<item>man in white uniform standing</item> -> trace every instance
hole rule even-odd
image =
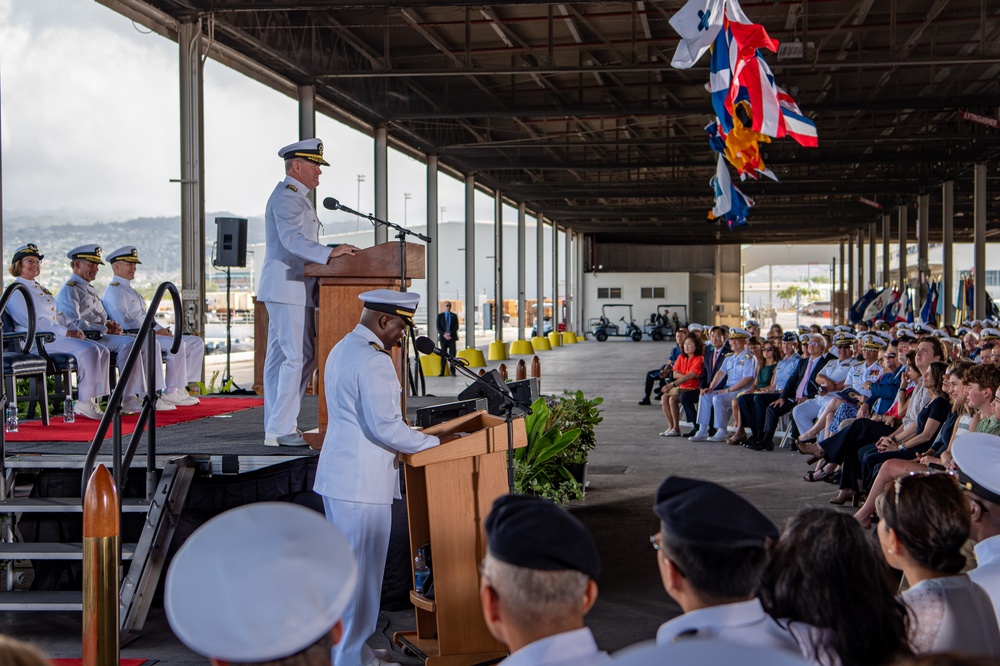
[[[165,352],[166,374],[161,383],[159,377],[163,372],[157,372],[157,389],[163,389],[160,399],[178,406],[189,406],[201,402],[196,398],[186,391],[187,384],[200,380],[204,358],[204,342],[199,336],[183,335],[179,351],[175,355],[169,352],[170,342],[160,339],[173,337],[171,329],[155,323],[153,329],[156,335],[159,351]],[[102,301],[109,315],[125,329],[130,330],[140,328],[147,312],[145,300],[132,285],[139,262],[137,249],[133,246],[124,246],[109,254],[108,260],[112,267],[115,277],[106,289]]]
[[[76,329],[86,332],[97,332],[102,335],[96,341],[117,354],[118,369],[123,369],[136,338],[122,334],[122,328],[114,319],[110,318],[98,293],[92,284],[103,261],[101,257],[101,247],[95,244],[80,246],[69,251],[66,256],[71,260],[73,275],[58,292],[55,299],[58,308],[72,323]],[[137,363],[129,376],[119,379],[126,382],[125,397],[122,403],[122,411],[134,413],[140,411],[142,404],[140,396],[145,392],[145,380],[146,354],[143,348]],[[156,411],[175,410],[176,406],[166,401],[156,400]]]
[[[284,160],[286,177],[278,184],[267,202],[265,214],[266,249],[256,300],[265,303],[269,317],[267,349],[264,367],[264,410],[265,446],[305,446],[306,442],[297,427],[297,419],[304,394],[314,366],[315,309],[317,305],[316,279],[304,276],[306,263],[328,263],[334,258],[353,254],[358,248],[347,243],[333,248],[319,243],[320,224],[308,194],[318,186],[322,166],[330,166],[323,158],[323,143],[314,137],[283,147],[277,154]]]
[[[400,343],[419,301],[419,294],[381,289],[363,293],[358,297],[365,303],[360,324],[335,345],[327,359],[324,374],[328,422],[313,489],[322,496],[327,518],[348,537],[359,565],[359,590],[343,615],[344,637],[333,653],[336,666],[376,666],[383,662],[365,643],[375,630],[391,525],[391,503],[400,497],[397,452],[414,453],[453,439],[455,435],[428,436],[410,428],[403,419],[400,408],[401,388],[389,350]]]
[[[969,433],[955,439],[952,445],[952,454],[960,484],[969,503],[971,518],[970,538],[976,542],[974,548],[978,567],[968,572],[969,577],[989,594],[999,618],[1000,614],[1000,437],[983,433]]]

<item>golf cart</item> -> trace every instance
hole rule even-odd
[[[589,329],[596,340],[600,342],[606,341],[610,337],[626,336],[637,342],[641,341],[643,335],[642,331],[634,321],[631,304],[602,305],[602,316],[598,318],[592,318],[589,322]],[[625,328],[619,328],[618,324],[612,322],[608,315],[608,309],[628,308],[627,318],[623,315],[618,321],[622,322]]]
[[[677,324],[687,325],[687,306],[683,304],[659,304],[655,313],[651,314],[649,320],[644,324],[643,331],[654,341],[661,341],[674,333]],[[676,320],[671,314],[671,308],[676,316],[679,309],[682,315],[677,315]]]

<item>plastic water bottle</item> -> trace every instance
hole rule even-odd
[[[418,594],[424,595],[426,591],[424,587],[430,571],[428,566],[422,553],[418,552],[417,556],[415,557],[414,564],[415,590]]]
[[[18,414],[16,404],[11,403],[6,406],[5,413],[5,420],[4,427],[6,432],[18,432]]]
[[[71,395],[67,395],[64,400],[64,423],[75,423],[75,405]]]

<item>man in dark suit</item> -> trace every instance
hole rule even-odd
[[[815,397],[818,387],[816,381],[816,377],[829,361],[831,357],[826,354],[826,340],[822,335],[812,334],[807,346],[808,354],[799,361],[798,367],[786,383],[779,399],[771,403],[766,409],[763,429],[744,444],[745,447],[755,450],[773,450],[773,440],[779,419],[794,408],[796,404]]]
[[[451,303],[447,300],[444,304],[445,311],[437,315],[436,324],[439,342],[438,346],[443,351],[450,356],[455,356],[457,352],[456,342],[458,333],[458,317],[451,310]],[[447,364],[442,356],[441,363],[441,376],[445,376],[445,371]]]
[[[713,326],[709,334],[710,344],[705,348],[702,374],[700,380],[700,388],[718,388],[708,386],[709,381],[713,378],[721,367],[725,357],[732,353],[727,340],[728,330],[721,326]],[[697,407],[701,391],[687,391],[680,394],[680,405],[684,409],[686,420],[694,426],[690,434],[694,433],[697,429],[696,423],[697,419]],[[719,383],[724,384],[725,378]]]

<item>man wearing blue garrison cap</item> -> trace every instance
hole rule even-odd
[[[481,566],[480,596],[486,625],[494,637],[508,646],[512,653],[501,666],[594,666],[608,663],[608,655],[598,649],[592,633],[584,624],[584,617],[597,599],[596,578],[600,576],[601,565],[595,543],[587,529],[577,518],[548,500],[532,496],[508,495],[496,499],[485,523],[489,548]]]

